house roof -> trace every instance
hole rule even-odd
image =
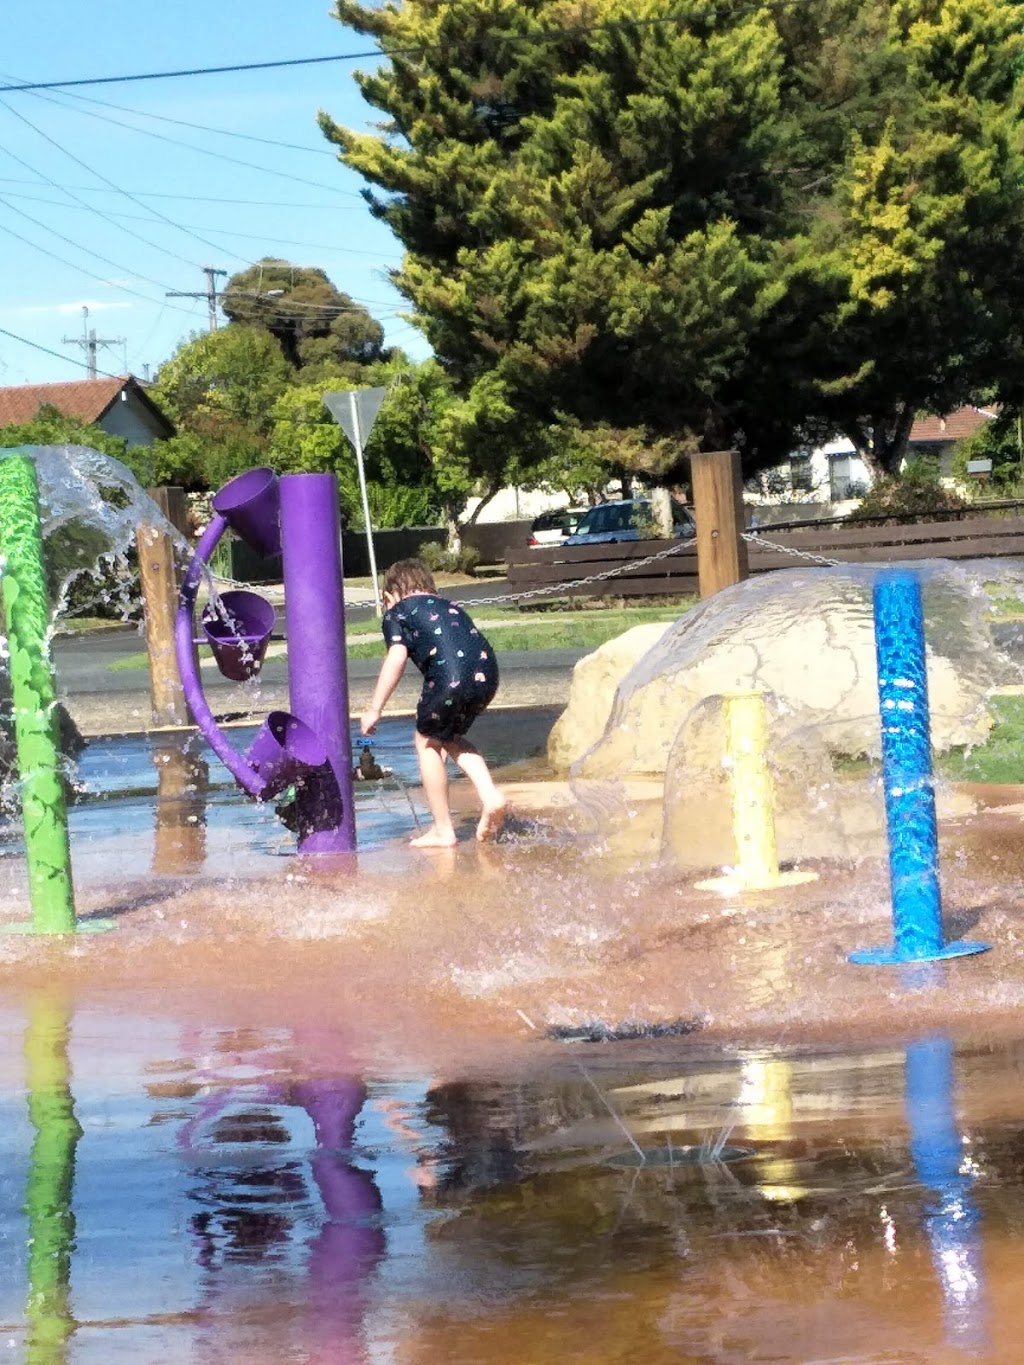
[[[968,405],[944,416],[925,416],[914,421],[909,437],[909,443],[945,443],[970,437],[981,427],[998,415],[995,410]]]
[[[131,376],[105,378],[0,388],[0,426],[32,422],[41,407],[51,405],[64,415],[89,423],[98,423],[126,390],[142,403],[165,429],[168,436],[173,435],[174,427],[170,420],[149,397],[143,387]]]

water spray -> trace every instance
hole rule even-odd
[[[817,874],[809,871],[779,870],[774,817],[774,786],[767,756],[767,716],[764,695],[755,691],[724,693],[725,737],[725,765],[728,770],[737,865],[732,874],[698,881],[697,888],[733,895],[746,891],[771,890],[816,881]]]
[[[984,952],[992,945],[967,941],[943,942],[938,864],[938,841],[932,763],[922,596],[918,575],[905,569],[882,573],[874,583],[874,620],[882,746],[883,778],[888,839],[894,939],[893,946],[858,950],[848,957],[855,964],[899,964],[959,957]]]

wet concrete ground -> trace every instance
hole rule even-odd
[[[633,841],[592,837],[566,789],[522,762],[508,774],[517,814],[501,843],[425,853],[407,848],[411,806],[360,793],[361,853],[347,860],[297,860],[271,817],[183,764],[157,799],[169,752],[132,739],[131,756],[97,746],[91,756],[95,789],[121,792],[73,811],[80,913],[113,917],[114,931],[59,942],[0,936],[2,1102],[0,1233],[12,1254],[0,1301],[3,1335],[26,1360],[95,1361],[528,1362],[1016,1362],[1023,1323],[1018,1241],[1024,1222],[1024,1101],[1020,1092],[1024,851],[1015,791],[942,826],[945,932],[992,943],[982,956],[924,969],[851,967],[847,953],[892,937],[885,864],[878,857],[816,866],[818,882],[729,900],[694,889],[695,874],[654,858],[641,812]],[[13,844],[0,860],[2,918],[25,918],[21,861]],[[508,757],[522,760],[527,729],[541,742],[545,715],[502,721]],[[402,721],[382,733],[381,757],[411,779]],[[455,788],[468,835],[475,815]]]

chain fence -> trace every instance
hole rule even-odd
[[[484,606],[495,606],[532,600],[544,597],[564,595],[574,590],[636,572],[692,548],[693,539],[686,539],[646,557],[628,560],[613,568],[581,577],[523,590],[467,599],[475,609]],[[842,562],[837,560],[772,541],[759,533],[742,533],[741,538],[752,546],[823,566],[834,567]],[[260,586],[224,575],[211,569],[209,573],[216,582],[237,590],[260,591]],[[346,598],[344,604],[346,609],[374,606],[373,600]]]

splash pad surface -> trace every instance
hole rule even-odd
[[[114,915],[117,932],[67,943],[1,940],[5,1179],[0,1224],[10,1247],[26,1245],[24,1194],[34,1148],[23,1053],[40,1008],[65,1022],[69,1094],[77,1121],[67,1361],[306,1361],[599,1362],[1017,1359],[1021,1317],[1012,1237],[1024,1214],[1017,1156],[1020,970],[1018,894],[1024,863],[1013,806],[947,819],[940,830],[949,932],[983,934],[999,947],[978,962],[902,970],[850,968],[845,953],[884,931],[889,911],[883,858],[825,867],[817,884],[723,901],[657,861],[637,802],[636,841],[598,856],[575,826],[567,788],[552,786],[500,844],[414,854],[402,841],[412,822],[404,795],[359,793],[366,850],[350,860],[294,858],[269,813],[234,796],[210,765],[208,794],[159,795],[159,743],[134,739],[98,743],[83,757],[81,780],[105,796],[71,808],[80,913]],[[935,1175],[918,1169],[908,1109],[908,1048],[938,1034],[955,1039],[956,1167],[967,1169],[975,1240],[958,1290],[938,1273]],[[3,1288],[4,1335],[29,1357],[24,1292],[27,1262],[17,1262]],[[377,758],[404,776],[406,721],[383,726]],[[0,858],[5,910],[18,915],[17,857]],[[163,873],[152,868],[168,829],[181,861]],[[609,1041],[590,1042],[599,1020]]]
[[[694,887],[672,832],[646,820],[641,752],[604,759],[620,788],[615,835],[599,841],[576,820],[564,788],[515,792],[519,815],[505,844],[412,854],[405,810],[364,808],[360,855],[299,861],[264,809],[241,806],[206,760],[170,745],[126,757],[114,745],[103,804],[86,801],[72,812],[80,912],[117,920],[111,937],[0,941],[7,1153],[0,1230],[24,1255],[0,1295],[8,1347],[28,1360],[659,1361],[1018,1359],[1020,1279],[1008,1251],[1022,1215],[1017,1157],[1019,820],[948,808],[942,833],[947,937],[976,931],[997,945],[984,962],[851,971],[849,949],[884,936],[890,904],[878,850],[823,846],[814,883],[719,899]],[[17,840],[0,862],[3,907],[22,914]],[[693,745],[660,745],[677,790],[692,784]],[[960,649],[964,614],[957,608],[944,624]],[[752,661],[773,631],[760,620]]]

